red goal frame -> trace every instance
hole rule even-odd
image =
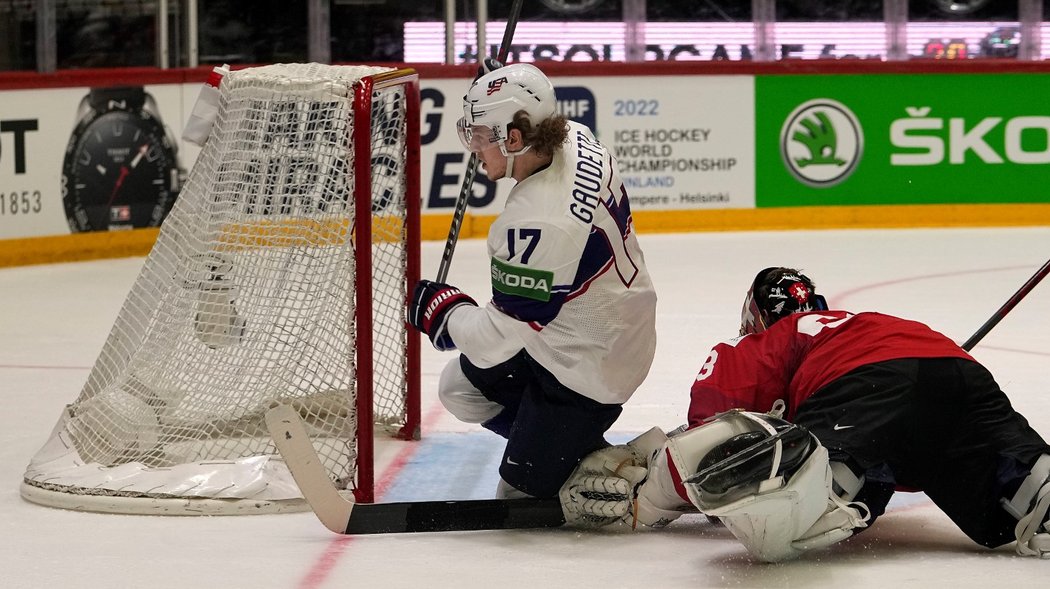
[[[370,203],[372,185],[371,146],[371,116],[373,91],[401,85],[406,89],[406,139],[405,168],[406,309],[413,285],[420,279],[420,122],[419,77],[415,70],[405,68],[382,74],[365,77],[355,84],[353,133],[354,157],[354,203]],[[359,327],[369,325],[372,315],[371,206],[355,206],[355,251],[357,274],[356,286],[357,362],[358,463],[354,495],[358,502],[369,503],[375,500],[375,459],[373,397],[374,374],[372,361],[373,347],[372,330]],[[420,340],[406,323],[406,423],[394,434],[398,440],[420,440]]]

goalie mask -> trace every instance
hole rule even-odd
[[[799,312],[828,310],[824,297],[815,293],[815,286],[811,279],[795,269],[779,267],[770,267],[759,272],[746,295],[741,314],[740,336],[760,333],[785,316]]]
[[[468,151],[478,152],[497,144],[504,156],[509,155],[505,145],[515,115],[520,111],[524,111],[534,126],[554,115],[556,104],[554,88],[549,79],[534,65],[523,63],[516,63],[493,70],[475,80],[464,97],[464,116],[456,123],[461,142]],[[518,153],[528,150],[527,146]]]

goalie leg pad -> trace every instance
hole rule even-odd
[[[866,527],[871,514],[865,505],[859,502],[847,503],[831,495],[825,513],[807,530],[800,537],[792,542],[792,548],[800,552],[826,547],[850,537],[860,528]]]
[[[671,478],[676,493],[680,499],[698,506],[699,496],[693,486],[682,483],[697,474],[699,465],[711,452],[731,438],[752,431],[748,421],[743,419],[722,417],[714,420],[670,438],[664,449],[667,470]]]
[[[633,449],[636,455],[645,460],[640,466],[647,466],[654,456],[662,449],[668,440],[668,436],[659,427],[654,427],[649,430],[641,434],[626,444]]]
[[[807,550],[824,547],[849,537],[856,527],[863,526],[867,515],[844,503],[837,503],[831,499],[832,478],[826,449],[820,446],[782,487],[748,496],[723,506],[710,506],[704,511],[709,515],[717,516],[754,557],[767,562],[776,562],[796,558]]]
[[[749,431],[744,423],[731,420],[716,420],[696,428],[672,435],[662,447],[653,452],[648,465],[648,474],[642,485],[637,488],[633,513],[632,526],[664,527],[685,513],[697,511],[683,481],[696,473],[696,467],[704,456],[720,444],[735,435]]]
[[[850,536],[856,528],[865,526],[869,510],[860,503],[848,504],[835,494],[832,470],[827,451],[806,429],[766,415],[743,412],[731,412],[715,420],[740,423],[747,431],[726,438],[701,459],[696,474],[684,480],[690,498],[706,515],[718,517],[755,558],[769,562],[776,562],[797,557],[805,551],[829,545]],[[862,482],[853,476],[851,481],[839,485],[855,491]]]
[[[670,458],[670,452],[665,448],[661,448],[651,459],[645,481],[638,487],[632,508],[631,527],[645,526],[657,528],[670,524],[684,513],[695,510],[690,502],[679,494],[681,479],[680,471]]]
[[[1015,530],[1017,554],[1050,558],[1050,522],[1047,517],[1050,512],[1050,455],[1044,454],[1037,460],[1028,477],[1024,480],[1012,499],[1002,501],[1003,508],[1019,520]]]

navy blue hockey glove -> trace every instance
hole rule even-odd
[[[420,331],[428,335],[434,347],[441,351],[453,350],[457,348],[447,330],[447,317],[453,309],[465,305],[477,306],[476,302],[457,288],[450,285],[423,279],[419,281],[414,289],[407,313],[407,322]]]

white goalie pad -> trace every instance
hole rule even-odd
[[[1025,556],[1037,556],[1041,558],[1050,558],[1050,528],[1047,522],[1050,509],[1050,455],[1044,454],[1037,460],[1028,477],[1024,480],[1011,500],[1002,499],[1001,503],[1004,509],[1019,521],[1015,529],[1017,554]]]
[[[788,482],[781,477],[767,481],[771,488],[724,505],[707,505],[702,509],[706,514],[719,517],[726,526],[747,549],[750,554],[763,561],[776,562],[797,557],[809,547],[797,547],[792,544],[815,524],[828,509],[831,484],[831,472],[826,448],[819,447]]]
[[[750,431],[750,427],[745,421],[729,420],[716,420],[694,429],[675,432],[669,437],[663,447],[652,453],[648,466],[648,476],[637,491],[633,508],[634,524],[658,528],[666,526],[685,513],[696,511],[693,498],[685,499],[681,494],[682,482],[696,473],[696,467],[702,458],[724,441],[736,435]]]
[[[664,527],[684,513],[700,511],[709,515],[722,517],[729,528],[751,553],[762,560],[775,561],[795,557],[804,551],[827,546],[850,536],[856,528],[866,526],[867,508],[860,504],[847,504],[862,482],[851,474],[842,481],[847,497],[841,500],[833,494],[833,475],[827,452],[812,435],[803,429],[771,416],[732,410],[698,427],[669,436],[664,445],[648,453],[648,471],[644,482],[636,488],[630,514],[619,519],[635,527]],[[696,480],[705,464],[717,466],[714,476],[702,480],[722,486],[720,493],[705,492]],[[576,485],[592,494],[597,491],[595,485],[606,481],[587,480],[589,487]],[[604,515],[611,521],[620,515],[621,510]],[[613,492],[618,500],[623,492]]]
[[[668,458],[679,466],[676,471],[691,502],[705,514],[718,517],[753,556],[763,561],[774,562],[797,557],[805,551],[829,545],[851,536],[854,529],[865,525],[867,508],[859,504],[848,504],[834,495],[832,470],[826,449],[805,429],[768,415],[735,411],[718,416],[711,422],[675,438],[668,445]]]

